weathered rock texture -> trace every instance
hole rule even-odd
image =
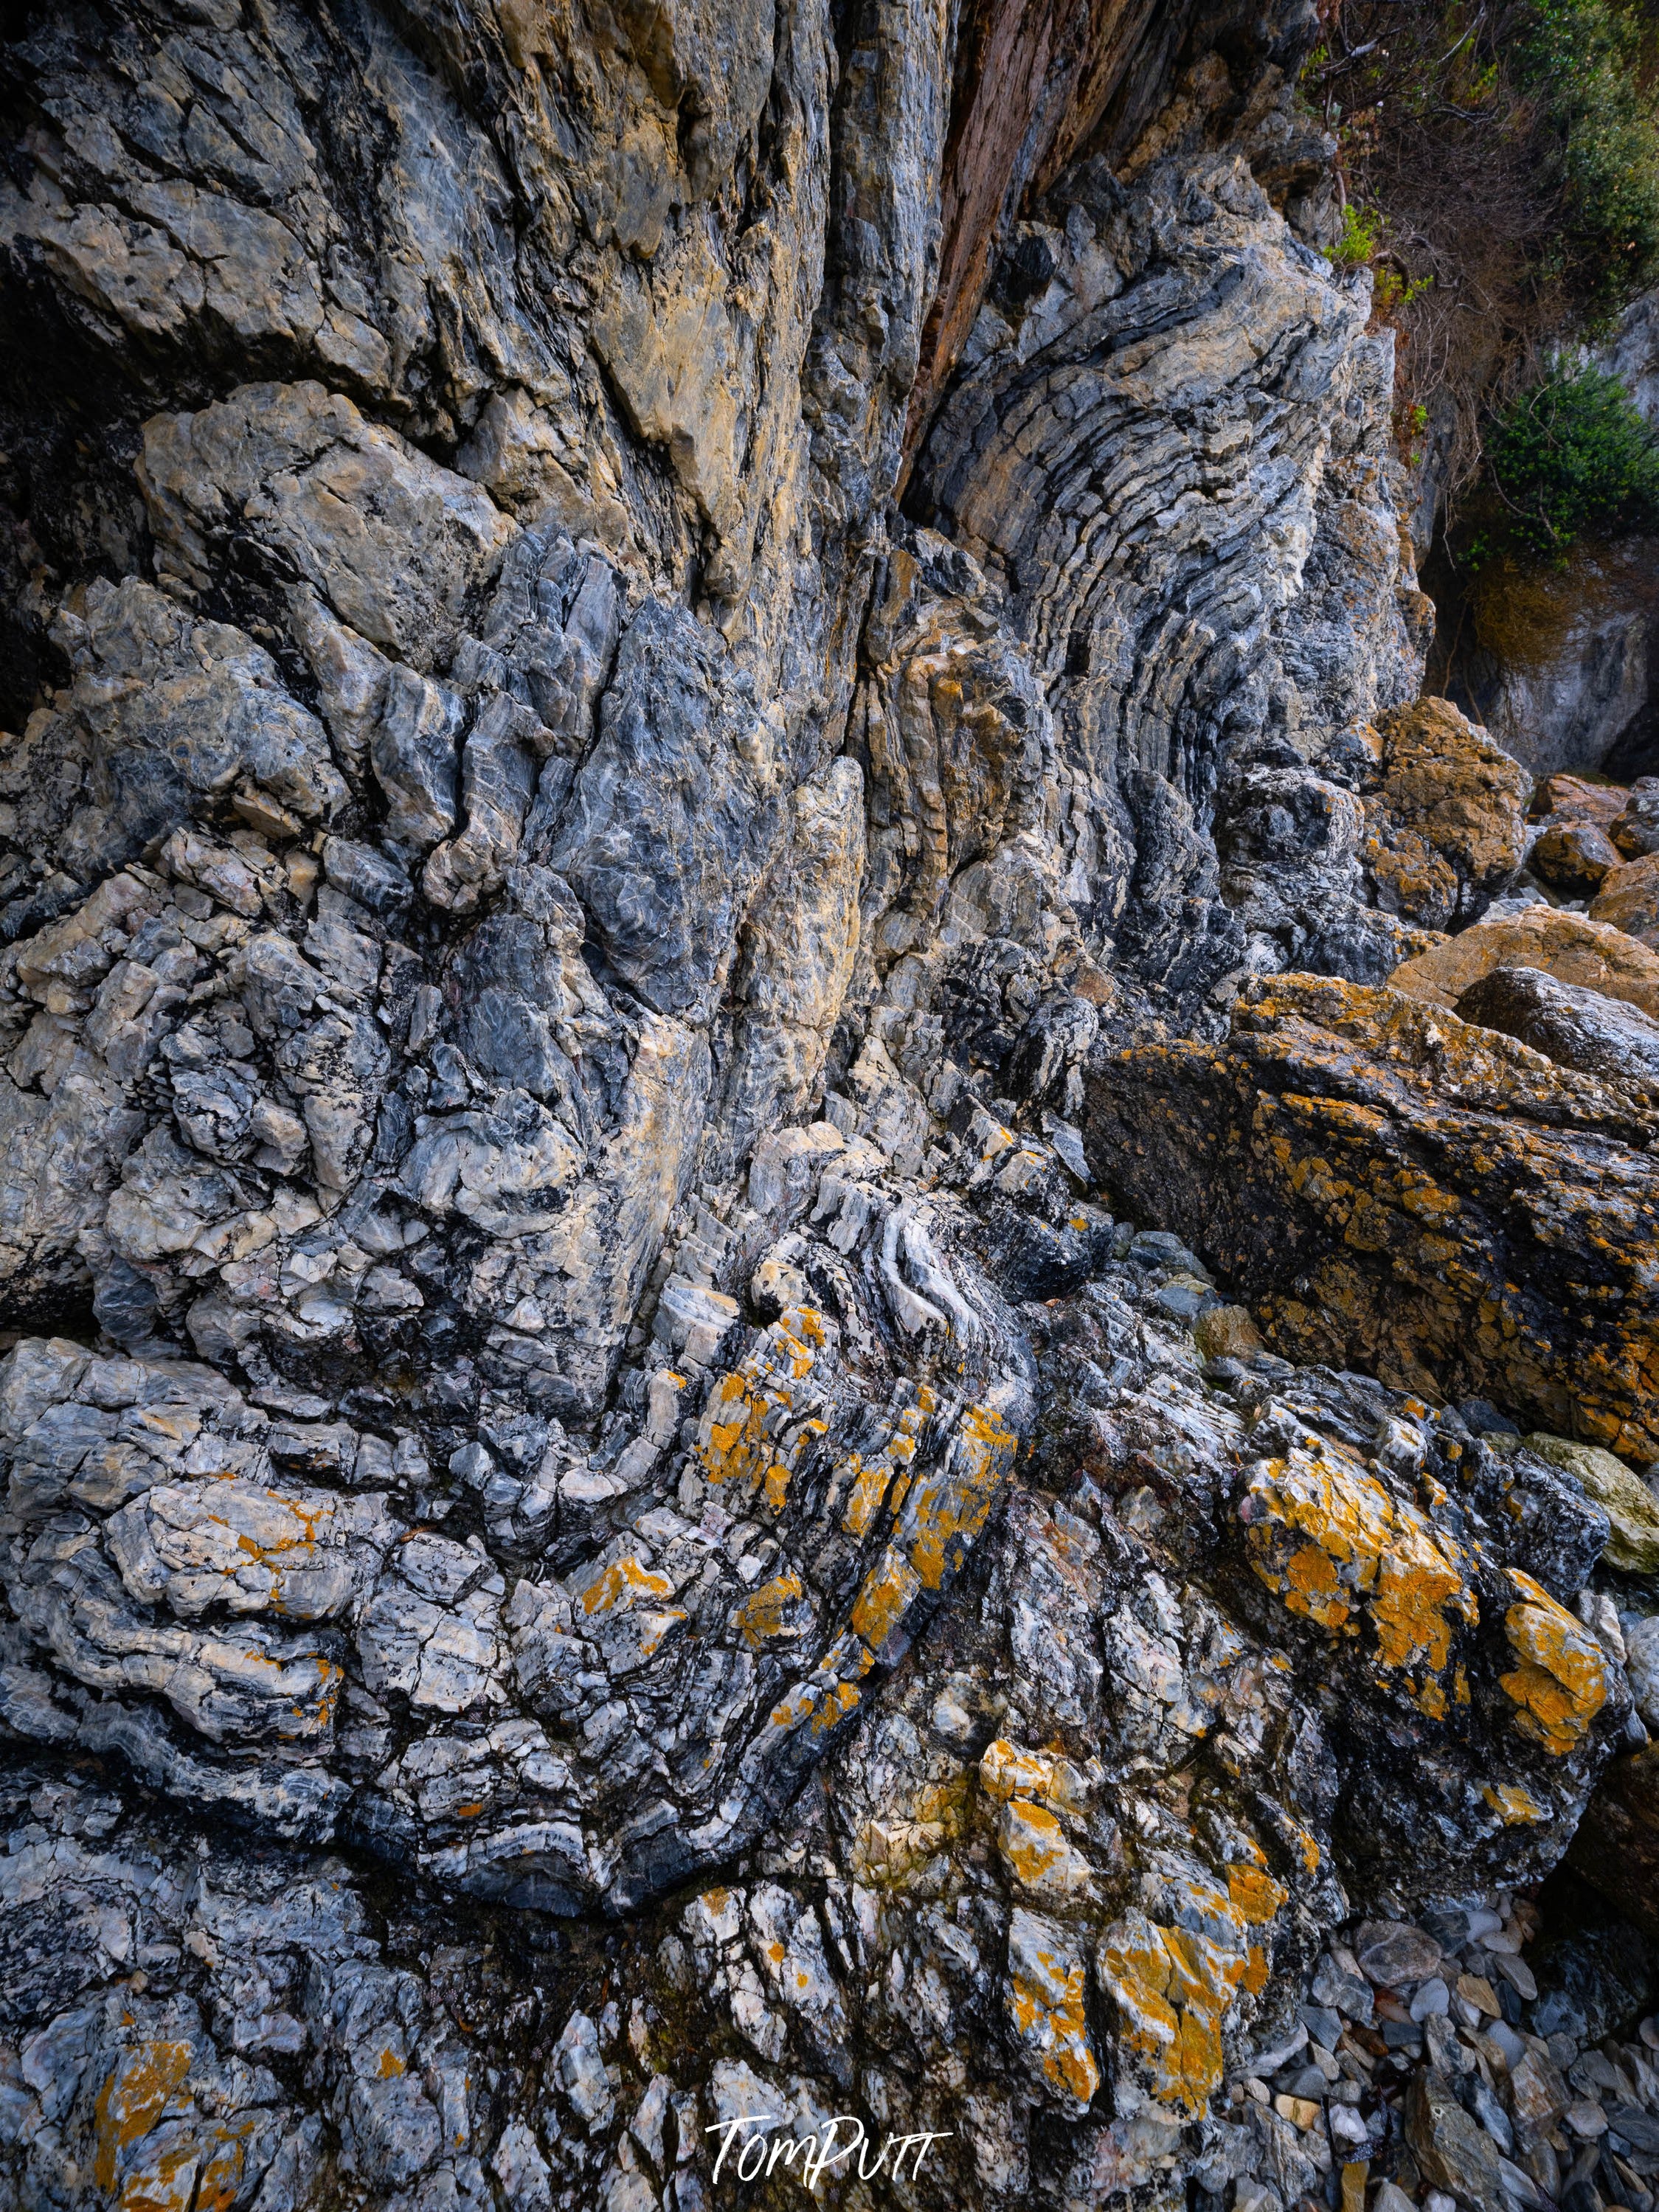
[[[1659,960],[1617,929],[1571,917],[1576,968],[1525,915],[1480,922],[1524,861],[1528,778],[1420,680],[1428,637],[1389,441],[1392,341],[1327,258],[1329,148],[1291,95],[1313,10],[1120,7],[593,9],[91,2],[27,13],[6,51],[0,799],[0,1715],[8,1759],[0,2200],[137,2212],[708,2208],[720,2125],[757,2112],[939,2138],[907,2203],[1062,2205],[1335,2189],[1333,2144],[1403,2160],[1401,2097],[1358,2090],[1327,2138],[1224,2083],[1295,2056],[1302,1999],[1350,1914],[1542,1877],[1632,1722],[1594,1484],[1443,1401],[1489,1395],[1549,1435],[1653,1456],[1651,1066],[1606,993],[1659,1014]],[[1423,1004],[1522,967],[1497,1034]]]

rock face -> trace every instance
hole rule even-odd
[[[1653,1457],[1653,1024],[1659,960],[1620,927],[1505,899],[1526,855],[1529,777],[1446,702],[1419,697],[1432,610],[1417,588],[1391,444],[1392,341],[1330,243],[1332,152],[1291,90],[1313,10],[468,11],[185,1],[26,12],[6,49],[0,704],[0,2203],[126,2212],[704,2212],[836,2118],[869,2133],[825,2171],[848,2204],[1165,2204],[1277,2212],[1372,2160],[1413,2189],[1482,2160],[1496,2122],[1419,1997],[1471,1943],[1517,1927],[1635,1722],[1610,1577],[1650,1566],[1626,1461]],[[1472,1881],[1497,1926],[1424,1931]]]

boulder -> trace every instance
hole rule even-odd
[[[1478,1397],[1528,1413],[1534,1425],[1647,1459],[1659,1455],[1659,1425],[1649,1379],[1659,1352],[1659,1287],[1652,1284],[1651,1246],[1659,1231],[1659,1164],[1647,1149],[1656,1126],[1647,1090],[1549,1065],[1528,1048],[1395,990],[1294,975],[1256,984],[1238,1000],[1226,1043],[1159,1041],[1097,1048],[1088,1069],[1085,1141],[1097,1177],[1126,1208],[1165,1222],[1193,1244],[1233,1297],[1247,1298],[1276,1350],[1373,1372],[1395,1385],[1441,1401]]]
[[[1606,873],[1589,907],[1590,919],[1616,927],[1650,945],[1659,946],[1659,852],[1626,861]]]
[[[1383,781],[1380,793],[1367,803],[1367,834],[1363,856],[1382,907],[1427,928],[1443,928],[1457,917],[1472,917],[1519,867],[1525,853],[1525,814],[1532,782],[1526,771],[1444,699],[1425,696],[1379,718],[1376,727],[1382,744]]]
[[[1484,921],[1396,968],[1388,980],[1391,990],[1449,1009],[1474,983],[1499,967],[1530,967],[1608,997],[1626,1000],[1659,1019],[1659,955],[1607,923],[1540,905]]]
[[[1565,822],[1594,825],[1606,831],[1622,812],[1630,793],[1625,786],[1589,780],[1587,776],[1562,772],[1540,779],[1534,800],[1534,814],[1556,817]]]
[[[1611,1531],[1604,1557],[1607,1564],[1623,1571],[1648,1574],[1659,1567],[1659,1502],[1644,1483],[1613,1454],[1598,1447],[1537,1431],[1526,1439],[1529,1449],[1575,1478],[1607,1515]]]
[[[1659,1024],[1626,1002],[1559,980],[1537,969],[1508,967],[1493,969],[1460,996],[1456,1009],[1461,1019],[1510,1036],[1541,1052],[1560,1066],[1587,1074],[1639,1084],[1659,1081]]]
[[[1531,869],[1541,880],[1569,898],[1591,897],[1608,873],[1620,866],[1620,855],[1603,830],[1592,823],[1568,823],[1547,826],[1534,845],[1528,857]]]
[[[1615,847],[1630,860],[1659,852],[1659,777],[1646,776],[1637,779],[1632,787],[1623,811],[1609,826],[1608,834]]]

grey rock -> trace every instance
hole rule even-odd
[[[1626,1004],[1527,967],[1496,969],[1469,988],[1458,1001],[1459,1018],[1518,1038],[1558,1063],[1583,1073],[1646,1085],[1659,1079],[1659,1024]]]

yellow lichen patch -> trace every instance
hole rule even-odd
[[[377,2070],[379,2079],[390,2079],[400,2076],[406,2072],[406,2064],[401,2057],[388,2046],[382,2051]]]
[[[1024,1749],[999,1737],[988,1747],[978,1765],[981,1784],[994,1801],[1001,1803],[1018,1795],[1061,1810],[1080,1810],[1087,1796],[1085,1778],[1069,1761],[1052,1753]]]
[[[1481,1792],[1482,1800],[1498,1812],[1505,1826],[1511,1826],[1536,1823],[1549,1818],[1547,1809],[1540,1806],[1528,1789],[1519,1784],[1487,1785]]]
[[[1099,2087],[1099,2067],[1089,2039],[1085,2012],[1085,1970],[1083,1961],[1060,1948],[1056,1932],[1034,1916],[1016,1910],[1010,1934],[1008,2006],[1015,2029],[1033,2051],[1043,2077],[1056,2092],[1086,2107]]]
[[[914,1401],[902,1410],[892,1430],[879,1451],[866,1461],[858,1455],[851,1455],[845,1469],[855,1477],[842,1524],[849,1534],[861,1538],[872,1526],[896,1468],[907,1466],[915,1455],[921,1430],[937,1403],[933,1392],[923,1385]],[[904,1485],[894,1492],[893,1510],[896,1512],[904,1495]]]
[[[1456,1622],[1474,1625],[1480,1616],[1462,1547],[1413,1504],[1395,1498],[1360,1462],[1322,1443],[1257,1466],[1249,1480],[1244,1509],[1253,1569],[1292,1611],[1335,1634],[1357,1634],[1364,1619],[1375,1633],[1381,1667],[1390,1673],[1415,1670],[1404,1686],[1424,1711],[1438,1715],[1446,1710],[1446,1691],[1437,1678],[1449,1665]]]
[[[240,2191],[244,2167],[245,2142],[256,2123],[245,2119],[232,2128],[219,2126],[215,2148],[202,2169],[196,2189],[195,2212],[228,2212]]]
[[[1248,1925],[1261,1925],[1271,1921],[1285,1901],[1290,1893],[1261,1866],[1234,1863],[1227,1869],[1229,1899],[1242,1920]]]
[[[1024,1798],[1014,1797],[1003,1806],[997,1829],[997,1842],[1003,1858],[1014,1879],[1030,1893],[1058,1900],[1071,1899],[1091,1887],[1093,1872],[1086,1858],[1072,1844],[1054,1813]]]
[[[118,2152],[151,2132],[188,2075],[191,2051],[187,2043],[157,2041],[142,2044],[125,2052],[99,2092],[94,2108],[96,2145],[95,2175],[99,2186],[107,2193],[114,2191]]]
[[[116,2204],[116,2212],[190,2212],[193,2201],[199,2203],[197,2185],[201,2147],[192,2130],[180,2129],[169,2130],[147,2147],[137,2166],[125,2178]]]
[[[1607,1698],[1605,1662],[1598,1641],[1530,1577],[1511,1568],[1508,1576],[1520,1599],[1505,1612],[1505,1635],[1520,1663],[1500,1679],[1501,1686],[1518,1708],[1514,1723],[1518,1731],[1559,1757],[1575,1749]]]
[[[920,1577],[905,1557],[889,1546],[869,1571],[854,1602],[850,1618],[854,1629],[872,1651],[878,1651],[902,1618],[921,1586]]]
[[[810,1723],[815,1733],[827,1733],[860,1701],[861,1693],[853,1683],[843,1681],[834,1686],[822,1696],[810,1718]]]
[[[590,1616],[611,1612],[620,1604],[631,1606],[639,1596],[657,1599],[672,1596],[674,1586],[666,1577],[644,1568],[636,1558],[629,1554],[611,1564],[581,1595],[580,1601],[584,1613]]]
[[[760,1585],[732,1613],[730,1623],[752,1650],[764,1643],[793,1638],[802,1632],[799,1622],[792,1617],[793,1610],[804,1597],[804,1587],[799,1573],[790,1571]]]
[[[857,1539],[866,1534],[879,1509],[894,1468],[884,1455],[878,1455],[866,1463],[855,1455],[848,1463],[854,1473],[854,1480],[843,1519],[843,1529]]]
[[[810,1682],[798,1686],[773,1709],[769,1717],[772,1726],[782,1731],[790,1731],[806,1723],[820,1734],[836,1725],[860,1700],[861,1693],[852,1682],[842,1681],[826,1686]]]
[[[1000,1484],[1014,1462],[1018,1441],[995,1408],[972,1404],[963,1410],[952,1443],[941,1465],[915,1481],[905,1503],[900,1528],[910,1547],[910,1560],[923,1585],[931,1590],[941,1589],[946,1571],[960,1567],[969,1543],[983,1525]]]
[[[1222,2023],[1250,1967],[1248,1957],[1231,1955],[1201,1934],[1153,1923],[1139,1912],[1130,1912],[1109,1930],[1098,1954],[1102,1981],[1116,2004],[1121,2041],[1141,2061],[1151,2091],[1158,2101],[1191,2119],[1200,2115],[1223,2075]]]
[[[801,1387],[811,1376],[817,1352],[828,1340],[823,1318],[809,1309],[791,1309],[775,1322],[741,1364],[714,1383],[699,1423],[696,1447],[702,1474],[714,1485],[738,1484],[758,1488],[774,1515],[782,1512],[792,1474],[805,1448],[826,1431],[824,1420],[800,1409]],[[779,1442],[787,1428],[793,1431],[786,1441]]]
[[[872,1886],[893,1887],[937,1855],[963,1832],[969,1794],[969,1770],[954,1766],[944,1779],[922,1785],[900,1815],[865,1822],[854,1833],[851,1859],[855,1879]]]

